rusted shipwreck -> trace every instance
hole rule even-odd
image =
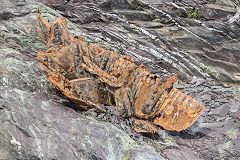
[[[83,109],[87,110],[91,108],[95,108],[102,112],[105,111],[103,105],[113,105],[120,116],[131,119],[133,129],[137,132],[155,133],[159,131],[156,125],[160,126],[168,130],[181,131],[191,126],[199,117],[205,107],[195,100],[172,86],[177,81],[177,75],[173,75],[168,78],[161,78],[146,71],[144,65],[136,65],[133,58],[126,56],[121,56],[116,54],[112,51],[104,49],[92,43],[88,44],[83,37],[72,36],[68,30],[66,20],[56,17],[55,21],[50,26],[48,20],[44,19],[40,11],[38,11],[38,15],[36,19],[38,36],[39,35],[48,48],[45,52],[39,52],[38,57],[41,68],[47,75],[52,84],[72,101],[79,105]]]

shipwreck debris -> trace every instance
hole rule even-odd
[[[158,131],[156,125],[161,126],[167,130],[182,131],[189,127],[198,119],[205,107],[192,98],[172,86],[177,81],[177,75],[173,75],[168,78],[161,78],[146,71],[144,65],[136,65],[133,58],[128,56],[120,56],[109,50],[106,50],[94,44],[88,44],[83,37],[72,36],[68,30],[66,20],[57,17],[51,26],[48,21],[43,18],[40,10],[36,20],[37,26],[37,31],[43,42],[47,45],[48,49],[44,52],[38,52],[38,58],[41,69],[47,74],[48,78],[54,86],[70,99],[84,109],[87,110],[91,108],[95,108],[102,112],[105,111],[102,105],[114,105],[115,109],[122,117],[129,118],[133,124],[132,126],[136,132],[143,132],[154,133]]]

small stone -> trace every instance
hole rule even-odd
[[[203,90],[203,92],[208,92],[212,90],[208,87],[205,87]]]
[[[96,112],[92,112],[89,114],[93,117],[96,117],[97,115],[97,113]]]
[[[91,160],[102,160],[102,159],[94,155],[91,155]]]
[[[203,127],[207,129],[209,129],[213,131],[224,132],[230,129],[234,126],[235,123],[233,122],[236,120],[232,119],[227,120],[222,122],[206,123],[203,123],[202,126]]]
[[[178,89],[183,89],[186,88],[182,85],[178,84],[174,84],[174,87]]]
[[[209,78],[208,78],[205,80],[208,82],[212,82],[216,80]]]
[[[126,128],[124,124],[122,123],[120,123],[121,128],[124,130]]]
[[[212,89],[212,91],[217,92],[225,92],[230,90],[232,88],[214,88],[216,89]]]
[[[105,113],[102,113],[96,117],[99,118],[100,118],[100,119],[104,117],[105,115]]]
[[[214,100],[217,102],[226,103],[230,101],[226,98],[221,98],[219,99]]]
[[[218,122],[224,120],[226,118],[224,117],[218,117],[216,121]]]
[[[233,100],[229,103],[231,103],[230,107],[231,107],[230,111],[233,112],[238,112],[240,109],[240,104],[235,100]]]
[[[230,97],[234,96],[230,93],[226,93],[228,94],[225,94],[225,96]]]
[[[201,96],[202,101],[211,101],[211,95],[207,94],[205,94]]]
[[[191,82],[193,84],[197,86],[198,86],[205,82],[205,80],[201,78],[194,77]]]
[[[213,111],[212,109],[212,114],[220,117],[225,117],[228,112],[230,111],[230,107],[229,104],[225,104],[221,105],[222,106],[215,108]]]
[[[234,119],[240,120],[240,112],[236,112],[238,113],[234,113],[233,116],[236,118]]]
[[[206,81],[203,79],[198,79],[195,85],[198,86],[204,83]]]
[[[223,86],[211,86],[211,89],[219,89],[223,88]]]
[[[160,129],[159,128],[158,135],[162,136],[163,135],[165,131]]]
[[[197,89],[198,92],[202,92],[203,91],[205,87],[201,86],[198,86]]]
[[[220,102],[214,102],[214,106],[217,107],[215,106],[220,106]]]

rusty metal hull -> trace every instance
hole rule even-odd
[[[173,87],[173,83],[177,81],[177,74],[167,78],[161,78],[146,71],[144,65],[136,65],[133,58],[126,56],[120,56],[109,50],[106,50],[94,44],[88,44],[83,37],[74,37],[68,32],[66,20],[56,17],[55,22],[51,25],[44,19],[39,10],[39,14],[36,20],[37,24],[37,31],[42,40],[49,48],[47,51],[38,53],[39,64],[41,68],[48,76],[53,85],[70,99],[84,109],[95,108],[104,113],[103,105],[113,105],[120,116],[131,119],[133,124],[132,127],[138,132],[145,132],[154,133],[158,131],[155,125],[161,126],[168,130],[182,131],[189,127],[198,119],[205,107],[190,97]]]

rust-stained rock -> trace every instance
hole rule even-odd
[[[132,119],[133,127],[137,132],[145,132],[154,133],[158,131],[154,124],[161,126],[168,130],[181,131],[191,126],[198,118],[205,108],[195,100],[178,90],[172,86],[177,79],[177,75],[173,75],[168,78],[161,78],[146,71],[144,65],[136,65],[133,58],[126,56],[120,56],[109,50],[106,50],[94,44],[88,44],[83,37],[72,36],[68,31],[66,21],[57,17],[51,26],[44,18],[39,10],[39,14],[36,20],[38,34],[49,49],[45,52],[38,53],[38,57],[40,65],[43,71],[47,73],[49,79],[53,84],[59,90],[74,102],[84,109],[94,108],[104,112],[103,105],[115,105],[115,109],[121,116]]]

